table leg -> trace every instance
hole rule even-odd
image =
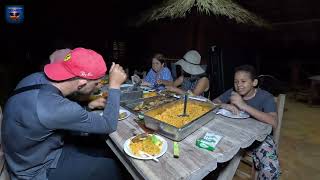
[[[240,149],[237,154],[236,154],[225,168],[221,171],[219,175],[218,180],[232,180],[234,176],[239,165],[244,153],[244,150],[242,149]]]

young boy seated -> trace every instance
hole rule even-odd
[[[239,114],[239,111],[244,111],[248,113],[253,118],[259,121],[273,125],[274,130],[277,126],[277,117],[276,106],[274,98],[270,93],[261,89],[257,88],[258,81],[256,78],[256,73],[254,67],[249,65],[244,65],[236,68],[234,78],[234,88],[228,90],[213,101],[216,103],[220,103],[222,108],[226,109],[230,111],[235,114]],[[253,158],[258,175],[259,179],[279,179],[280,173],[280,168],[277,154],[276,147],[271,135],[268,135],[264,141],[256,148],[254,148],[253,153]]]

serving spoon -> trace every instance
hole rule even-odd
[[[187,103],[188,99],[188,95],[187,92],[184,96],[184,103],[183,114],[177,115],[180,117],[185,117],[190,115],[186,114]]]

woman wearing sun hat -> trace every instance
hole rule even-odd
[[[176,65],[180,65],[183,71],[183,74],[174,81],[173,86],[166,86],[166,88],[170,91],[177,92],[175,93],[182,94],[186,94],[184,93],[189,92],[193,95],[199,96],[204,96],[204,92],[208,92],[209,88],[209,80],[206,76],[205,70],[200,66],[201,58],[200,54],[195,50],[190,50],[183,56],[184,57],[177,62],[176,61]]]

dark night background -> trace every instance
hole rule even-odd
[[[303,85],[308,76],[320,74],[319,64],[320,26],[320,12],[318,8],[320,4],[317,0],[235,0],[242,6],[271,23],[272,29],[261,28],[245,24],[239,24],[225,17],[200,15],[194,8],[186,18],[172,20],[166,19],[137,27],[132,24],[143,11],[161,2],[161,0],[118,0],[100,1],[96,0],[84,1],[71,0],[67,1],[58,0],[38,1],[1,1],[0,29],[1,91],[1,104],[20,79],[33,72],[40,71],[42,66],[48,61],[49,56],[55,49],[81,47],[89,48],[95,50],[104,56],[108,64],[112,61],[116,61],[125,67],[129,68],[131,72],[135,69],[151,67],[150,55],[155,52],[162,52],[169,58],[181,58],[185,52],[191,49],[198,50],[202,56],[204,65],[210,61],[209,54],[210,47],[215,45],[224,52],[225,61],[224,67],[233,67],[245,63],[252,64],[257,67],[260,74],[270,74],[282,81],[294,86]],[[5,5],[24,5],[25,11],[25,22],[19,25],[7,24],[4,17]],[[115,58],[114,42],[125,42],[125,54],[120,58]],[[230,76],[225,76],[227,83],[232,81],[232,68],[225,71]]]

